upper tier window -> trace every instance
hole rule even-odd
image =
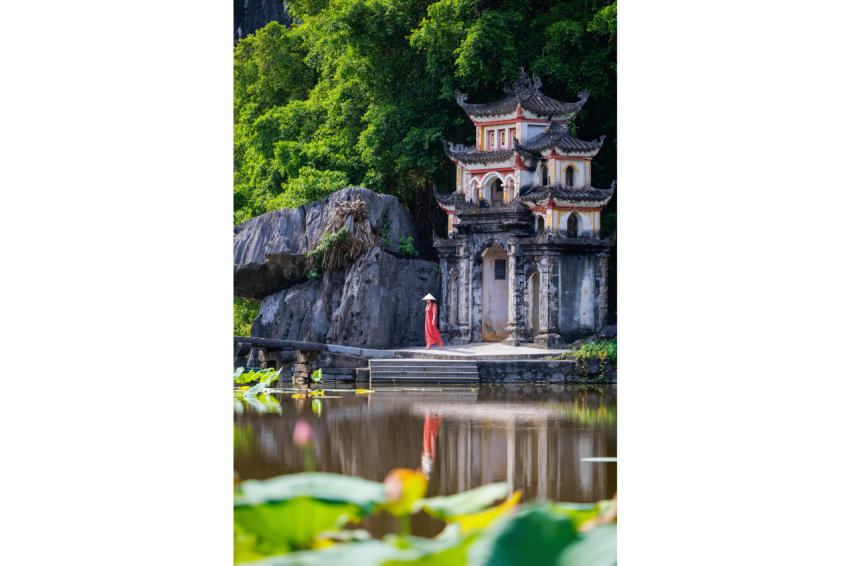
[[[571,187],[575,186],[575,174],[576,170],[571,166],[567,166],[565,173],[566,173],[565,178],[566,186]]]

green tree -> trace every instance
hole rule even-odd
[[[616,177],[616,2],[596,0],[536,1],[443,0],[436,2],[405,0],[294,0],[288,4],[294,17],[303,23],[289,29],[274,22],[239,42],[234,57],[234,221],[238,223],[269,210],[322,198],[330,190],[349,183],[396,196],[407,207],[424,233],[445,233],[445,219],[431,198],[432,183],[445,192],[454,190],[454,166],[443,153],[441,138],[466,143],[474,142],[474,127],[454,99],[455,89],[469,93],[469,102],[488,102],[501,96],[501,86],[514,78],[519,65],[541,76],[547,96],[573,102],[578,91],[587,88],[592,98],[574,120],[579,137],[589,140],[606,133],[606,145],[593,163],[594,186],[607,187]],[[604,214],[617,210],[613,200]]]
[[[234,298],[234,311],[233,336],[250,337],[250,332],[254,319],[258,316],[259,312],[260,303],[255,301],[238,298]]]

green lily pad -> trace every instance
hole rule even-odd
[[[576,539],[577,535],[570,518],[562,514],[552,512],[551,505],[543,504],[524,506],[523,510],[513,516],[493,523],[490,528],[483,530],[467,552],[467,563],[479,566],[506,566],[553,565],[566,546]],[[581,562],[570,566],[584,566]]]
[[[464,514],[474,513],[486,508],[496,501],[505,498],[510,492],[510,488],[507,482],[500,482],[485,485],[465,492],[450,496],[439,496],[420,500],[414,508],[414,512],[420,509],[437,518],[447,521]]]
[[[558,558],[557,566],[615,566],[617,562],[617,525],[601,525],[586,533],[581,533],[576,541],[569,545]]]
[[[364,513],[371,513],[375,506],[386,501],[383,483],[337,474],[317,472],[308,472],[275,477],[265,480],[245,480],[240,485],[241,491],[236,497],[234,503],[235,507],[285,501],[302,496],[306,496],[327,502],[352,503],[363,509]]]

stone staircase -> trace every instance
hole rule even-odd
[[[479,383],[479,377],[477,360],[448,360],[396,359],[370,359],[369,363],[371,383],[393,383],[423,381],[445,384],[458,383]]]

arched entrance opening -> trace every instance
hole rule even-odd
[[[495,179],[491,186],[492,202],[504,202],[504,197],[503,184],[500,179]]]
[[[482,256],[482,341],[500,341],[509,337],[506,329],[508,317],[508,289],[507,256],[506,252],[499,244],[493,244],[485,250]]]
[[[575,174],[576,170],[571,166],[567,166],[565,173],[565,181],[567,187],[573,187],[575,183],[574,184],[575,178]]]
[[[545,228],[545,221],[543,216],[538,216],[538,218],[536,222],[536,232],[537,236],[542,236],[544,232]]]
[[[541,180],[541,185],[548,185],[548,169],[545,163],[543,164],[542,164],[540,168]]]
[[[567,223],[567,238],[578,238],[578,216],[574,212],[570,214]]]

